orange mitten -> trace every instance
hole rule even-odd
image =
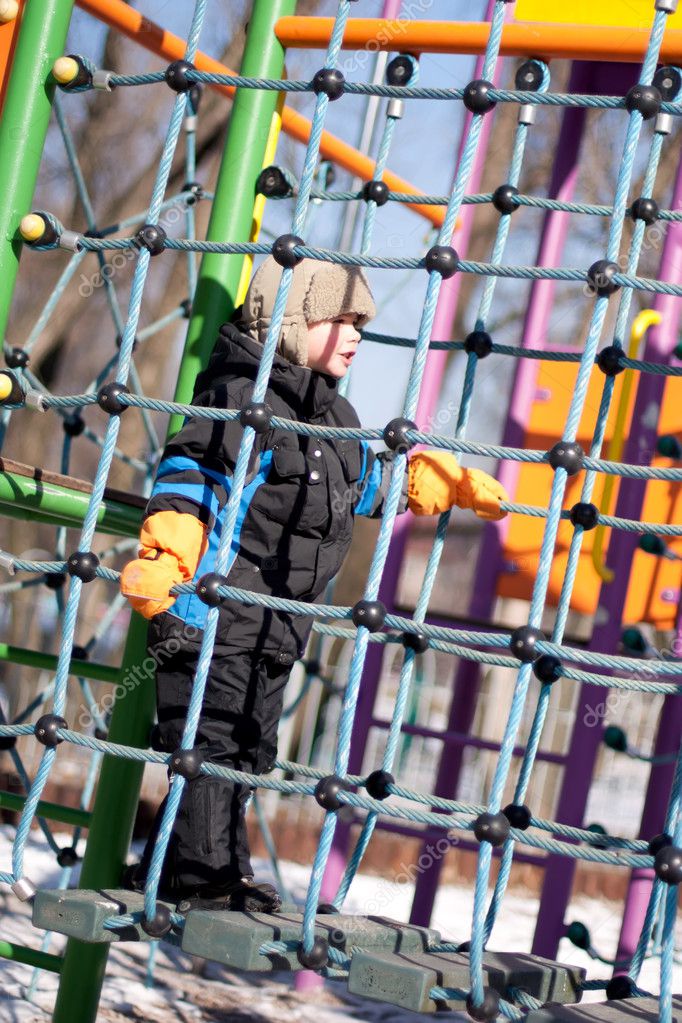
[[[416,453],[408,461],[408,507],[415,515],[432,515],[439,514],[449,509],[455,502],[458,484],[462,479],[464,472],[453,454],[445,451],[429,450]]]
[[[500,507],[500,502],[509,500],[506,490],[498,481],[482,470],[467,467],[464,471],[463,478],[457,489],[456,505],[464,509],[472,509],[480,518],[488,520],[498,520],[504,518],[508,512]]]
[[[121,591],[128,599],[133,608],[147,619],[168,609],[177,599],[168,592],[174,585],[190,581],[193,577],[207,546],[207,539],[204,525],[192,514],[167,511],[156,513],[144,521],[140,537],[139,557],[125,566],[121,573],[120,584]]]
[[[415,515],[429,515],[440,514],[455,505],[465,509],[471,509],[480,517],[486,519],[501,519],[508,513],[500,508],[500,502],[509,499],[501,484],[482,470],[462,468],[452,453],[436,450],[420,451],[408,460],[408,506]]]

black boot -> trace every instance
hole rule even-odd
[[[145,887],[146,879],[140,875],[139,869],[141,865],[139,862],[124,866],[121,876],[120,883],[121,888],[131,891],[139,892],[143,892]]]
[[[146,884],[146,873],[142,869],[142,864],[138,862],[124,867],[121,875],[120,886],[126,890],[139,893],[144,893]],[[179,897],[179,893],[166,891],[160,886],[157,895],[158,899],[164,902],[175,903]]]
[[[198,887],[194,893],[179,901],[176,908],[179,913],[186,913],[195,909],[250,912],[257,912],[271,914],[279,912],[282,902],[281,897],[277,890],[269,883],[255,884],[253,876],[245,876],[240,879],[218,887],[206,885]]]

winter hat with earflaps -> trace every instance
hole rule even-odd
[[[307,341],[307,325],[348,313],[355,315],[355,325],[361,329],[377,312],[365,275],[359,267],[334,264],[305,258],[294,268],[277,349],[278,353],[295,365],[306,366],[308,358]],[[241,325],[253,339],[263,344],[266,339],[283,268],[269,255],[253,276],[245,298],[241,315]]]

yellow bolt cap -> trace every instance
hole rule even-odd
[[[36,242],[41,238],[46,229],[46,224],[44,219],[37,214],[31,213],[23,217],[21,221],[19,230],[23,239],[28,242]]]
[[[14,381],[12,376],[8,373],[4,372],[0,372],[0,401],[4,401],[9,397],[12,392]]]
[[[67,85],[74,81],[80,72],[80,67],[77,61],[71,57],[60,57],[55,61],[52,71],[53,76],[58,83],[62,85]]]
[[[12,22],[17,18],[19,11],[19,5],[17,0],[0,0],[0,24]]]

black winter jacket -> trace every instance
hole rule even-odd
[[[393,453],[388,451],[376,455],[365,440],[324,440],[274,428],[255,437],[230,553],[228,584],[260,593],[310,602],[317,600],[340,568],[350,546],[354,515],[381,516],[390,481]],[[198,516],[209,527],[209,546],[197,570],[195,580],[212,570],[243,431],[239,421],[219,422],[190,417],[165,451],[145,514],[173,510]],[[293,364],[275,354],[265,401],[277,417],[326,426],[357,427],[361,424],[351,404],[337,392],[336,379]],[[289,664],[302,655],[313,622],[311,618],[225,600],[219,611],[218,641],[273,656],[282,664]],[[240,409],[250,401],[263,347],[241,332],[238,322],[224,324],[208,365],[197,378],[193,404],[224,409]],[[209,608],[194,594],[181,594],[168,613],[202,629]],[[398,511],[406,509],[407,473]]]

